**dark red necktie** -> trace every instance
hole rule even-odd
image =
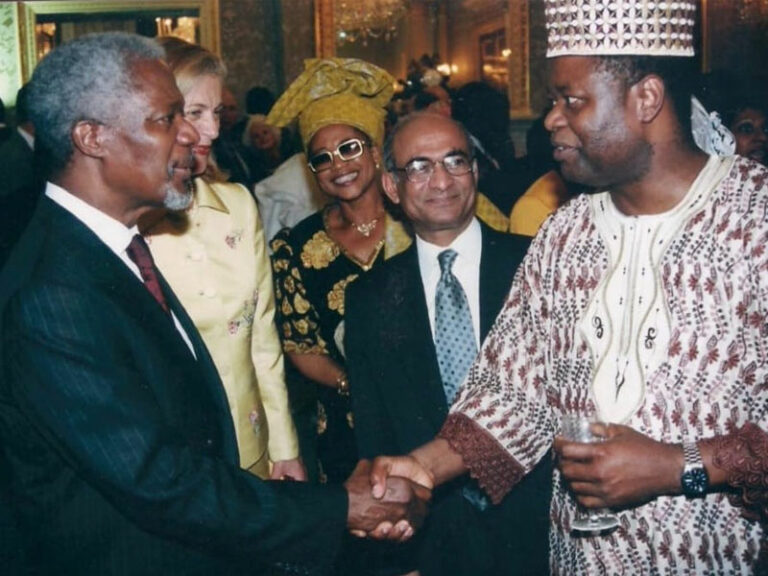
[[[150,252],[142,236],[138,234],[134,236],[126,250],[129,257],[138,267],[145,286],[166,313],[170,313],[160,285],[157,274],[157,270]]]

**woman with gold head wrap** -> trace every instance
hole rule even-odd
[[[386,105],[393,94],[393,78],[378,67],[357,59],[313,59],[305,62],[305,70],[290,86],[270,112],[267,122],[281,127],[298,118],[299,130],[310,166],[319,186],[332,200],[324,209],[310,216],[291,229],[284,229],[271,241],[279,329],[286,355],[304,379],[304,383],[293,386],[292,404],[298,428],[311,420],[312,439],[302,448],[309,468],[315,440],[320,468],[320,481],[339,482],[345,480],[354,467],[357,457],[342,346],[345,286],[384,260],[404,250],[411,242],[403,227],[387,214],[380,186],[380,147],[383,137]]]

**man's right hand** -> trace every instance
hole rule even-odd
[[[384,480],[384,485],[378,488],[376,495],[373,494],[371,481],[372,475],[370,461],[362,460],[344,484],[348,494],[349,502],[347,524],[352,533],[359,536],[367,535],[374,538],[401,541],[407,540],[421,525],[427,512],[427,504],[431,497],[431,484],[421,485],[402,478],[391,477]],[[383,468],[379,475],[386,473]],[[396,467],[387,470],[397,470]]]
[[[414,484],[424,488],[431,489],[466,472],[466,468],[460,454],[454,450],[446,440],[438,438],[418,448],[408,455],[395,457],[389,456],[377,457],[370,468],[369,488],[373,497],[380,500],[389,493],[390,489],[405,478]],[[369,530],[364,534],[353,530],[354,535],[367,536],[374,539],[405,540],[412,534],[412,527],[405,521],[393,523],[385,519],[373,531]]]
[[[393,476],[406,478],[415,483],[431,490],[435,484],[432,474],[412,455],[402,456],[383,456],[375,458],[370,473],[370,482],[373,496],[380,499],[386,491],[388,486],[388,478]]]

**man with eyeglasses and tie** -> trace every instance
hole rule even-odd
[[[527,250],[528,238],[498,233],[478,221],[475,216],[477,169],[472,144],[463,126],[448,117],[419,111],[399,121],[385,144],[383,186],[388,199],[401,208],[416,238],[412,246],[348,287],[346,296],[345,345],[359,453],[365,458],[385,454],[405,454],[434,437],[441,427],[453,399],[505,299],[516,270]],[[423,533],[406,547],[394,548],[378,559],[382,574],[404,574],[417,569],[421,576],[469,575],[478,576],[503,573],[512,566],[520,574],[546,573],[548,558],[547,536],[550,467],[546,462],[499,506],[491,506],[468,477],[460,479],[437,494]]]

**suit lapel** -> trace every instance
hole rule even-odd
[[[392,310],[400,311],[395,315],[393,326],[397,340],[393,361],[402,362],[406,377],[403,382],[408,387],[403,392],[402,405],[407,407],[408,403],[404,398],[408,398],[428,416],[436,428],[440,427],[447,414],[447,404],[437,362],[417,256],[416,243],[414,243],[403,256],[397,268],[393,270],[393,282],[397,288],[392,291]]]
[[[480,270],[481,320],[481,334],[483,341],[492,327],[506,300],[516,273],[524,259],[531,242],[530,238],[515,234],[505,234],[494,231],[481,223],[483,247]]]
[[[151,294],[142,283],[111,250],[94,236],[92,241],[72,243],[84,252],[80,254],[72,254],[73,258],[81,263],[87,260],[86,268],[82,270],[82,274],[86,274],[99,286],[117,300],[119,305],[131,314],[157,337],[162,340],[162,345],[172,354],[184,361],[194,361],[194,358],[172,322]],[[172,292],[163,279],[161,286],[167,298]],[[188,334],[196,330],[185,327]],[[92,234],[84,227],[87,233]]]
[[[210,382],[214,393],[213,398],[217,404],[216,408],[223,414],[230,414],[229,403],[217,369],[203,340],[193,322],[165,279],[158,269],[158,278],[170,309],[176,317],[189,338],[195,353],[197,364],[206,381]],[[235,462],[239,462],[239,452],[236,442],[236,434],[232,417],[222,418],[222,423],[227,429],[227,436],[231,441],[222,443],[227,456]]]
[[[480,265],[480,341],[483,342],[493,324],[510,289],[517,263],[509,264],[510,260],[519,259],[518,255],[514,253],[504,253],[498,234],[481,223],[482,237],[482,251]]]
[[[93,285],[111,296],[122,310],[134,317],[138,325],[152,335],[153,340],[179,369],[190,371],[190,387],[193,379],[205,385],[207,397],[212,398],[216,405],[211,407],[211,412],[221,414],[219,420],[228,439],[222,443],[226,456],[234,462],[238,462],[235,434],[226,396],[215,366],[196,328],[170,287],[158,271],[159,280],[169,305],[190,339],[197,356],[196,361],[174,324],[150,293],[119,257],[112,252],[91,230],[71,214],[44,196],[41,202],[43,210],[48,213],[46,220],[49,224],[52,241],[66,247],[66,251],[57,252],[55,257],[65,259],[67,266],[77,271],[78,277],[83,279],[83,285]]]

